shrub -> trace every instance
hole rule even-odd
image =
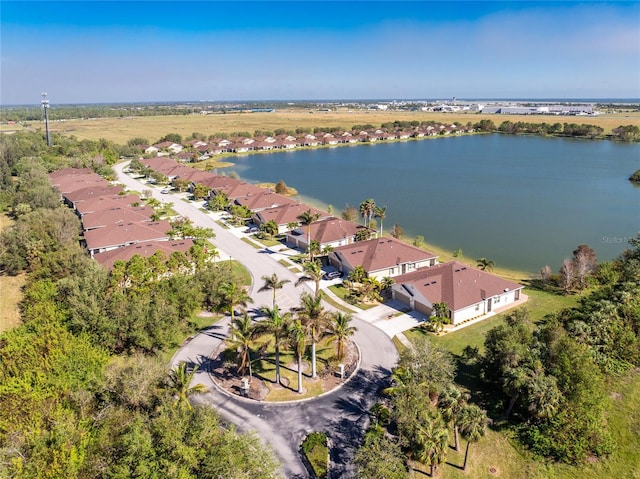
[[[321,432],[313,432],[306,437],[302,443],[302,451],[307,461],[311,468],[313,476],[319,478],[326,478],[328,474],[328,444],[326,434]]]

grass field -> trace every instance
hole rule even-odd
[[[377,126],[383,123],[397,121],[433,121],[445,123],[459,122],[465,124],[469,122],[475,123],[483,119],[490,119],[497,125],[506,120],[513,121],[541,122],[553,123],[557,122],[586,123],[600,126],[608,133],[617,126],[631,124],[640,126],[640,112],[613,114],[605,114],[595,117],[560,117],[544,115],[494,115],[470,113],[408,112],[375,112],[359,111],[313,112],[298,110],[281,110],[270,113],[233,113],[205,115],[139,117],[67,120],[63,122],[50,123],[51,131],[67,135],[73,135],[79,139],[95,139],[104,138],[124,145],[130,138],[143,137],[154,143],[168,133],[178,133],[185,137],[197,132],[207,135],[218,133],[247,132],[253,134],[255,130],[272,131],[278,129],[293,130],[297,128],[334,127],[350,129],[355,125],[369,124]],[[18,129],[17,125],[12,125],[14,130]],[[35,122],[30,126],[37,127]]]

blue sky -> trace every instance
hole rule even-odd
[[[135,101],[352,99],[461,98],[640,98],[640,2],[477,2],[431,1],[393,2],[375,1],[197,2],[0,1],[0,104],[39,103],[41,91],[47,91],[52,103],[130,102]]]

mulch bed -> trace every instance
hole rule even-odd
[[[224,359],[224,346],[215,351],[210,366],[210,372],[217,386],[229,393],[258,401],[264,401],[270,389],[281,389],[286,387],[295,386],[295,384],[290,385],[288,378],[282,377],[282,384],[276,384],[269,380],[265,380],[254,375],[247,390],[243,388],[243,377],[237,373],[237,366]],[[347,380],[356,370],[359,357],[358,350],[355,344],[351,341],[345,344],[344,371],[344,376]],[[328,392],[339,386],[343,381],[340,376],[339,367],[328,369],[315,381],[322,381],[322,392]],[[310,376],[310,360],[307,358],[303,372],[305,381],[314,381]],[[297,363],[289,365],[292,369],[297,369]]]

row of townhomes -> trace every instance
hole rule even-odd
[[[225,153],[245,153],[255,151],[283,150],[316,146],[381,142],[395,140],[403,140],[443,135],[459,134],[473,132],[472,127],[449,124],[434,124],[406,129],[376,129],[309,133],[294,135],[281,134],[273,137],[267,136],[222,138],[214,141],[194,140],[184,145],[167,141],[144,147],[144,153],[148,155],[169,156],[175,155],[177,159],[184,162],[205,160],[213,156]]]
[[[159,251],[163,251],[168,258],[174,251],[185,253],[194,245],[192,239],[172,240],[167,233],[172,229],[168,221],[154,221],[154,209],[144,205],[139,195],[129,194],[120,186],[114,185],[89,169],[68,168],[52,172],[49,176],[51,183],[60,193],[65,203],[74,210],[81,220],[83,232],[83,241],[90,255],[99,263],[110,269],[117,260],[127,261],[136,255],[148,257]]]
[[[435,303],[445,302],[450,310],[451,322],[454,326],[470,320],[480,318],[499,309],[514,305],[520,300],[523,286],[456,261],[439,263],[437,255],[390,237],[376,237],[376,233],[362,225],[333,216],[289,197],[277,194],[268,189],[222,175],[196,170],[167,157],[157,157],[140,160],[145,166],[166,176],[169,182],[188,182],[190,190],[199,184],[207,188],[209,202],[220,194],[229,205],[246,206],[252,213],[251,222],[257,226],[273,220],[277,225],[279,233],[285,235],[287,246],[306,252],[310,241],[316,241],[322,249],[329,247],[328,263],[346,275],[360,265],[370,277],[382,278],[389,277],[393,279],[392,297],[407,307],[429,317]],[[309,225],[302,226],[298,217],[307,211],[318,219]]]
[[[187,181],[191,190],[200,184],[209,190],[209,201],[222,194],[229,205],[246,206],[252,213],[251,222],[257,226],[272,221],[278,226],[279,233],[285,235],[287,246],[306,252],[310,241],[316,241],[322,249],[329,247],[328,264],[347,275],[360,265],[371,278],[393,278],[392,297],[407,307],[429,317],[435,303],[445,302],[450,310],[451,322],[454,326],[515,304],[520,300],[523,286],[456,261],[439,263],[437,255],[390,237],[377,237],[376,233],[362,225],[336,217],[291,198],[240,180],[187,167],[170,158],[157,157],[141,160],[144,165],[166,176],[170,182]],[[82,223],[84,243],[90,255],[99,263],[110,269],[117,260],[127,261],[136,255],[148,257],[161,250],[167,258],[174,252],[186,253],[194,245],[191,239],[172,240],[168,233],[172,228],[167,220],[155,220],[154,210],[144,204],[139,195],[126,193],[121,186],[112,184],[89,169],[68,168],[50,173],[50,180],[68,206],[74,209]],[[302,227],[298,218],[306,211],[318,219]]]

